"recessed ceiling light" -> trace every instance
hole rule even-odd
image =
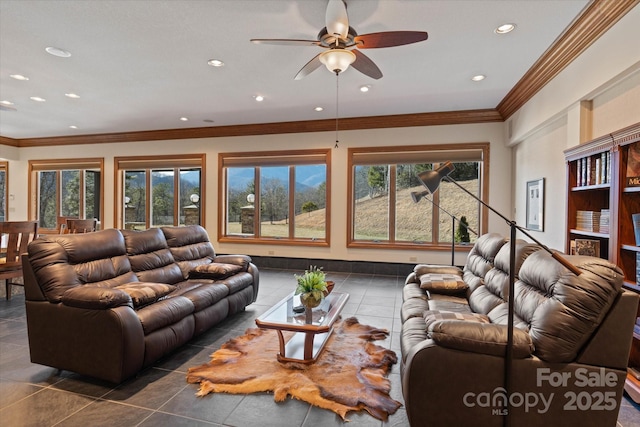
[[[24,81],[30,80],[29,79],[29,78],[25,76],[18,74],[13,74],[9,76],[17,80]]]
[[[478,74],[480,75],[476,75],[471,78],[472,81],[481,81],[485,79],[487,77],[484,75]]]
[[[78,127],[74,125],[70,125],[72,126],[69,126],[69,128],[74,129],[78,129]]]
[[[369,84],[360,86],[359,90],[364,93],[368,92],[371,88],[371,85],[367,85]]]
[[[44,102],[47,100],[45,99],[40,97],[34,96],[29,98],[32,100],[38,102]]]
[[[314,110],[314,111],[319,112],[323,111],[324,109],[323,107],[317,106],[319,107],[315,107]]]
[[[65,96],[73,99],[77,99],[81,97],[80,96],[74,93],[65,93]]]
[[[493,31],[497,34],[506,34],[514,30],[516,26],[516,25],[511,23],[507,23],[502,25],[501,25]]]
[[[14,105],[14,103],[10,101],[6,100],[2,100],[1,102],[0,100],[0,104],[7,105]]]
[[[264,99],[265,98],[261,95],[258,95],[254,96],[254,97],[257,102],[262,102]]]
[[[181,121],[185,121],[185,122],[189,120],[187,117],[180,117],[179,121],[180,120]]]
[[[65,50],[55,47],[46,47],[45,50],[48,53],[54,56],[65,58],[71,57],[71,53]]]
[[[221,67],[225,65],[224,62],[218,59],[211,59],[206,62],[211,66],[216,67]]]

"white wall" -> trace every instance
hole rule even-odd
[[[584,142],[580,135],[587,134],[592,139],[630,125],[640,121],[640,27],[640,7],[635,7],[613,27],[539,92],[509,119],[505,128],[506,133],[510,129],[512,135],[507,135],[508,144],[513,146],[514,181],[513,192],[516,209],[515,219],[520,225],[525,223],[526,181],[544,177],[546,180],[545,230],[531,234],[550,247],[565,250],[566,210],[566,169],[563,151]],[[582,101],[590,101],[591,108],[585,111]]]
[[[216,249],[222,253],[245,253],[250,255],[321,258],[326,259],[410,262],[409,257],[416,257],[419,262],[434,262],[446,264],[450,262],[450,251],[426,251],[354,249],[346,249],[347,211],[347,151],[349,147],[362,147],[487,142],[491,144],[490,152],[489,203],[504,212],[509,212],[511,206],[510,189],[511,163],[511,149],[506,146],[502,123],[420,127],[351,131],[341,131],[339,148],[332,150],[331,248],[227,243],[223,244],[215,243]],[[105,159],[105,212],[103,223],[105,227],[114,227],[114,157],[123,156],[207,153],[206,196],[206,226],[213,242],[217,241],[218,153],[225,152],[296,149],[334,147],[336,135],[332,132],[161,141],[73,146],[20,148],[19,159],[10,161],[10,191],[17,199],[11,205],[10,219],[15,220],[27,219],[27,172],[29,160],[48,158],[101,157]],[[505,233],[508,231],[504,222],[490,215],[489,229]],[[460,252],[458,262],[463,263],[467,253]]]

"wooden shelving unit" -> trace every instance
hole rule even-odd
[[[629,159],[629,148],[640,144],[640,122],[628,127],[565,151],[567,166],[567,219],[566,251],[570,254],[572,241],[576,239],[591,239],[600,243],[600,257],[607,259],[620,267],[624,274],[624,287],[629,290],[640,293],[640,283],[636,280],[637,258],[640,248],[635,238],[632,214],[640,213],[640,186],[629,185],[627,178],[627,166]],[[578,211],[600,212],[604,209],[609,209],[609,228],[607,232],[581,230],[577,223]],[[593,165],[597,159],[601,169],[603,159],[610,159],[605,162],[605,173],[598,178],[587,181],[581,173],[585,159],[589,159],[589,163]],[[640,369],[640,334],[634,333],[629,365]],[[639,403],[640,397],[639,382],[629,375],[625,384],[625,388],[632,398]],[[640,307],[637,316],[640,318]]]

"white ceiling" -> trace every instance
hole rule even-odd
[[[320,51],[319,47],[259,45],[248,42],[252,38],[290,38],[314,40],[324,25],[327,0],[172,0],[122,1],[74,0],[68,1],[0,0],[0,100],[12,101],[17,111],[0,111],[0,137],[27,138],[309,120],[334,118],[336,114],[336,77],[323,66],[301,81],[293,80],[298,70]],[[522,76],[583,9],[588,0],[347,0],[350,24],[359,34],[397,30],[427,31],[430,39],[416,44],[364,51],[385,74],[376,81],[351,68],[339,76],[339,117],[353,117],[495,108]],[[516,31],[499,37],[492,30],[506,22],[516,23]],[[49,45],[72,52],[71,58],[59,58],[44,52]],[[210,58],[221,58],[227,65],[217,69],[206,64]],[[26,75],[29,81],[18,81],[9,77],[12,73]],[[370,83],[372,90],[364,95],[357,87]],[[479,83],[469,80],[478,73],[488,77]],[[43,104],[29,99],[33,95],[47,99]],[[264,95],[265,101],[257,104],[253,96]],[[80,99],[67,98],[64,93],[77,93]],[[317,105],[325,108],[319,113],[313,110]]]

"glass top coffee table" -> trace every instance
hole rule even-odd
[[[259,328],[272,329],[277,330],[281,352],[276,356],[280,362],[314,363],[317,359],[333,330],[333,326],[349,297],[347,293],[333,292],[326,296],[318,307],[311,309],[306,309],[300,313],[294,312],[294,308],[301,305],[299,295],[290,294],[256,319],[256,323]],[[296,332],[286,344],[282,331]]]

